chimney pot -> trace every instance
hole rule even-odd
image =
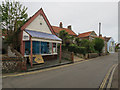
[[[70,24],[67,28],[71,30],[72,30],[71,26]]]
[[[63,28],[63,26],[62,22],[60,22],[59,27],[62,28]]]
[[[99,37],[102,37],[102,34],[100,34]]]

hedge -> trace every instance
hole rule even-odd
[[[86,48],[84,47],[80,47],[75,44],[70,44],[68,48],[68,51],[81,54],[85,54],[86,52]]]

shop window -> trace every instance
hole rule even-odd
[[[32,44],[32,53],[35,54],[40,54],[40,42],[38,41],[33,41]],[[26,41],[25,44],[25,55],[29,55],[31,50],[31,48],[30,41]]]
[[[38,41],[33,41],[33,45],[32,50],[33,48],[33,54],[40,54],[40,42]]]
[[[49,54],[49,43],[47,42],[41,42],[41,54]]]
[[[52,54],[52,43],[46,42],[33,41],[32,44],[32,51],[33,55],[38,54]],[[30,55],[31,45],[30,46],[30,41],[26,41],[25,44],[25,55]],[[57,53],[57,44],[55,43],[53,43],[53,53]]]
[[[49,53],[52,54],[52,43],[49,43]]]
[[[57,47],[56,43],[53,43],[53,53],[57,53],[57,48],[55,47]]]
[[[26,41],[25,44],[25,55],[29,55],[30,53],[30,41]]]

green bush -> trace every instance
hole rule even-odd
[[[86,49],[86,53],[96,52],[95,51],[94,46],[94,42],[91,41],[86,39],[82,39],[84,40],[81,40],[80,45],[81,47],[85,47]]]
[[[104,46],[104,40],[100,38],[96,38],[92,41],[94,42],[94,46],[95,50],[99,52],[99,54],[102,53],[102,50]]]
[[[76,54],[77,53],[81,54],[85,54],[86,52],[86,48],[84,47],[80,47],[75,44],[70,44],[68,48],[68,51],[73,52]]]
[[[76,51],[77,49],[77,45],[75,44],[70,44],[68,47],[68,51],[76,53],[78,52]]]

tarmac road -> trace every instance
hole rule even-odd
[[[102,82],[102,81],[109,70],[113,65],[118,63],[118,53],[114,53],[106,56],[102,56],[97,58],[94,58],[91,60],[79,63],[80,62],[76,63],[72,64],[73,65],[64,66],[60,68],[53,69],[46,71],[36,73],[20,76],[15,76],[11,77],[3,78],[3,88],[99,88],[99,87]]]

